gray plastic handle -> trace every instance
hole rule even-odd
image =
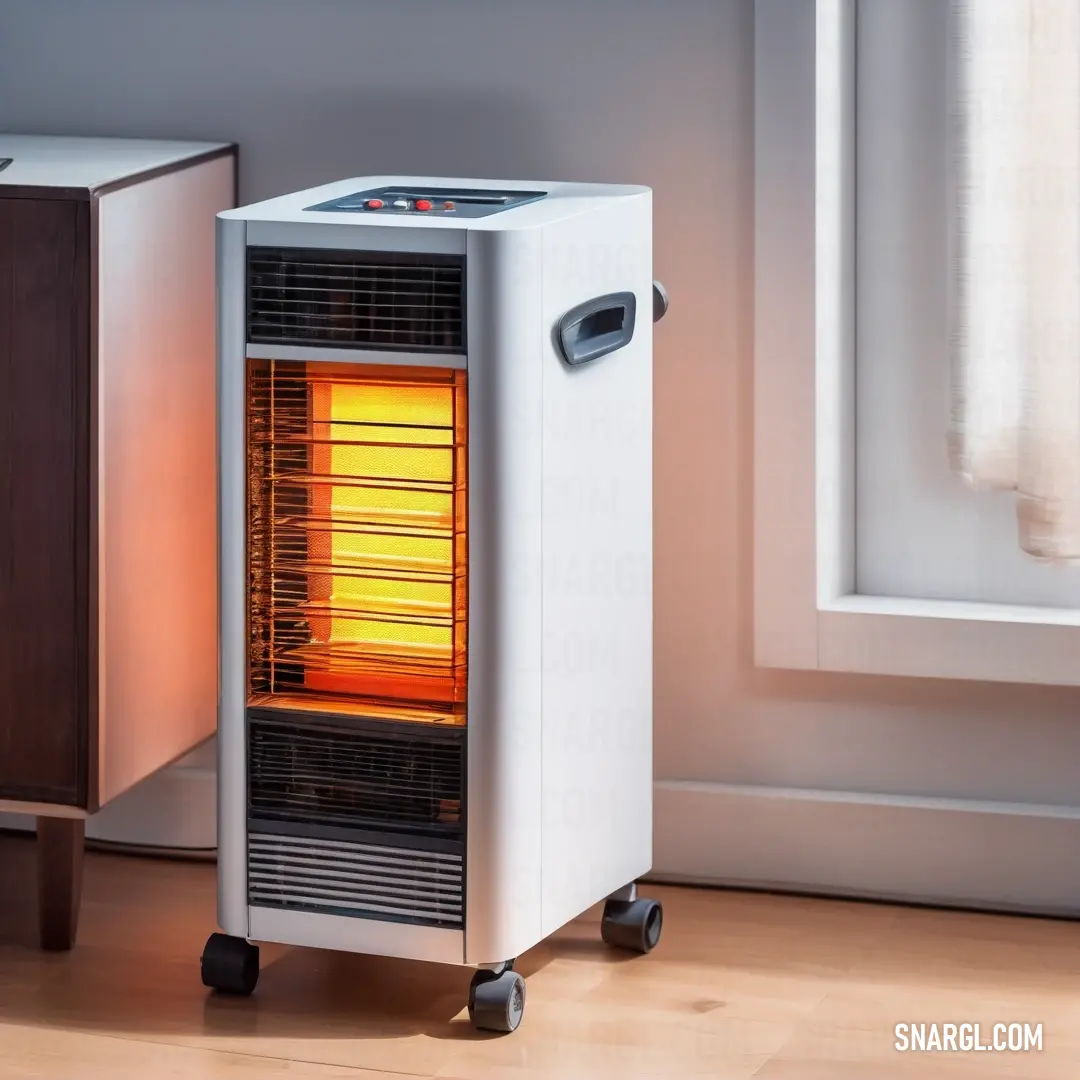
[[[627,345],[633,338],[636,319],[636,298],[634,292],[618,292],[597,297],[573,308],[564,315],[558,324],[557,337],[563,357],[569,365],[578,366],[595,360]]]

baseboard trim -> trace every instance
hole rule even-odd
[[[886,796],[860,793],[756,787],[660,780],[654,790],[654,880],[1072,917],[1080,915],[1080,807]]]
[[[91,841],[99,841],[132,849],[161,849],[182,853],[186,852],[212,854],[216,847],[216,775],[213,768],[174,766],[154,775],[114,800],[86,821],[86,838]],[[0,814],[0,828],[21,831],[35,831],[35,821],[31,815]]]

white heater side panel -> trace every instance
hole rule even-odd
[[[514,958],[541,939],[541,598],[540,594],[541,488],[541,232],[469,232],[467,262],[469,438],[469,495],[468,756],[465,963],[482,964]]]
[[[543,933],[545,937],[601,899],[647,872],[651,867],[652,795],[652,270],[651,193],[615,200],[594,212],[548,226],[544,233],[543,322],[543,752]],[[597,360],[570,368],[557,352],[553,335],[562,316],[578,304],[624,290],[636,294],[636,325],[631,343]]]
[[[219,525],[218,558],[219,687],[218,692],[218,923],[227,934],[248,937],[246,729],[246,688],[247,656],[246,623],[247,585],[246,512],[247,489],[245,359],[246,325],[246,222],[217,219],[217,409],[219,452],[217,485]]]
[[[98,353],[97,377],[99,702],[99,800],[102,805],[212,736],[216,723],[215,581],[214,260],[214,215],[233,205],[235,158],[230,154],[101,195],[97,205]]]

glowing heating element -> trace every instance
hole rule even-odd
[[[403,716],[453,723],[465,722],[467,598],[466,373],[443,369],[268,361],[249,362],[249,433],[251,601],[251,698],[257,703]]]

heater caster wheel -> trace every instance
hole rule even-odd
[[[659,943],[663,919],[662,904],[658,901],[641,898],[630,901],[607,900],[601,922],[601,935],[604,942],[610,945],[642,953],[649,953]]]
[[[513,971],[512,965],[508,965],[501,971],[478,970],[471,981],[469,996],[469,1015],[474,1027],[479,1030],[503,1033],[513,1033],[519,1025],[523,1014],[525,999],[525,982],[521,975]]]
[[[208,940],[201,959],[201,972],[203,985],[223,993],[247,996],[254,991],[259,975],[259,948],[241,938],[215,933]]]

